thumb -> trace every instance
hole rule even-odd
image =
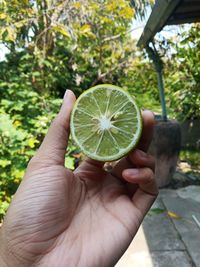
[[[68,141],[70,129],[70,114],[76,99],[76,98],[73,92],[69,90],[67,90],[64,96],[63,103],[59,112],[55,119],[53,121],[49,129],[47,134],[42,143],[35,157],[38,160],[44,163],[44,161],[48,164],[59,164],[64,165],[64,164],[66,149]]]

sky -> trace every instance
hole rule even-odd
[[[151,13],[151,9],[150,7],[146,9],[146,15],[142,22],[136,19],[133,19],[132,26],[132,30],[131,34],[132,38],[138,41],[143,31],[146,24]],[[189,30],[191,26],[191,24],[185,24],[181,27],[176,25],[166,26],[165,26],[159,34],[163,36],[165,39],[169,39],[174,37],[179,33],[180,33],[184,30]]]
[[[5,58],[5,54],[9,52],[9,50],[2,44],[0,44],[0,61],[3,61]]]

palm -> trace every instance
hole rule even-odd
[[[111,266],[115,263],[109,260],[116,261],[125,250],[135,234],[142,219],[141,213],[134,205],[129,196],[126,185],[112,175],[97,166],[91,164],[85,163],[77,169],[75,174],[60,166],[46,167],[46,171],[42,168],[36,171],[31,168],[31,174],[27,170],[27,175],[15,197],[26,201],[23,203],[14,201],[8,213],[7,218],[13,213],[11,208],[15,207],[15,221],[20,221],[20,225],[24,230],[18,237],[16,225],[11,224],[11,231],[17,235],[12,235],[13,242],[11,241],[14,251],[18,251],[16,257],[24,257],[23,252],[26,248],[26,253],[30,261],[24,262],[24,266],[28,266],[32,263],[37,263],[36,266],[79,266],[78,261],[81,266],[95,266],[96,261],[102,266]],[[45,172],[48,171],[48,175],[44,177]],[[31,202],[32,207],[26,205]],[[88,257],[88,250],[92,256]],[[64,253],[69,250],[71,254]],[[103,246],[104,252],[101,251]],[[27,243],[23,241],[27,239]],[[12,218],[9,219],[13,222]]]

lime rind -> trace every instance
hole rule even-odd
[[[121,158],[130,152],[137,144],[141,135],[142,129],[142,118],[140,110],[137,105],[134,97],[133,97],[126,91],[122,88],[109,84],[102,84],[93,87],[89,89],[82,93],[76,101],[73,109],[71,115],[70,124],[70,128],[72,137],[76,143],[80,148],[85,155],[95,160],[104,162],[117,160]],[[123,93],[130,101],[134,106],[136,112],[137,124],[137,129],[134,135],[134,137],[132,141],[126,148],[120,149],[119,148],[119,152],[111,156],[100,156],[95,153],[92,153],[86,150],[82,144],[81,144],[77,138],[75,133],[74,120],[74,115],[80,100],[86,95],[90,92],[94,91],[99,88],[103,88],[108,89],[114,90],[113,89]]]

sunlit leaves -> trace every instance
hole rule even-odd
[[[32,148],[33,148],[37,145],[36,144],[40,143],[39,142],[36,138],[32,137],[26,141],[29,141],[27,142],[29,147]]]
[[[64,26],[65,25],[59,24],[57,25],[56,25],[51,28],[52,30],[53,31],[61,34],[66,37],[70,37],[70,35]]]
[[[75,2],[73,5],[73,7],[79,10],[81,7],[81,3],[79,2]]]
[[[133,6],[136,12],[137,17],[141,19],[145,17],[146,15],[147,8],[151,7],[155,4],[155,0],[130,0],[131,5]]]
[[[0,40],[4,41],[5,42],[14,42],[18,41],[18,36],[20,40],[21,39],[20,35],[24,35],[23,36],[24,39],[25,29],[26,27],[26,35],[28,34],[29,30],[33,25],[37,14],[36,15],[35,10],[33,4],[28,0],[21,1],[17,0],[16,1],[12,0],[9,1],[2,1],[0,4]]]
[[[170,74],[166,80],[166,86],[169,93],[169,103],[171,108],[180,120],[200,118],[200,99],[199,95],[200,81],[200,69],[199,65],[200,59],[200,24],[196,22],[189,31],[187,30],[178,36],[179,37],[176,43],[171,42],[171,46],[175,47],[175,52],[173,56],[174,60],[169,62],[170,69]]]
[[[33,155],[46,134],[49,124],[56,114],[61,104],[60,96],[62,96],[67,87],[73,89],[77,96],[85,89],[99,82],[119,83],[119,77],[125,73],[131,61],[134,44],[128,32],[134,13],[128,0],[103,0],[46,1],[46,6],[42,5],[41,1],[17,0],[4,1],[3,6],[0,10],[0,38],[11,52],[6,55],[6,61],[0,63],[0,95],[1,99],[0,112],[0,177],[0,219],[5,211],[23,176],[28,162]],[[66,156],[66,166],[72,170],[75,166],[75,162],[79,161],[80,155],[76,148],[70,145]]]
[[[10,41],[14,42],[16,38],[16,32],[14,28],[14,27],[11,26],[9,27],[9,26],[4,28],[0,28],[0,40],[2,39],[6,41]]]
[[[66,156],[65,161],[65,167],[69,169],[74,170],[75,166],[74,165],[74,158],[70,157],[71,156]]]
[[[82,34],[87,34],[85,33],[91,32],[91,26],[87,24],[83,24],[85,25],[81,26],[80,30]]]
[[[132,19],[134,15],[134,12],[132,8],[128,7],[123,9],[119,12],[119,15],[123,17],[128,19]]]
[[[6,19],[7,15],[4,13],[0,13],[0,20],[2,20]]]
[[[27,69],[28,65],[30,70],[32,63],[29,59],[32,57],[25,55],[21,61],[21,64],[25,64],[27,66],[22,65],[18,66],[19,73],[16,75],[17,68],[14,66],[7,71],[7,75],[8,81],[0,82],[0,93],[1,97],[0,108],[0,184],[0,221],[8,206],[12,196],[15,192],[24,174],[28,162],[35,152],[47,131],[49,125],[59,108],[61,101],[60,99],[55,99],[48,95],[41,95],[33,91],[32,85],[29,81],[29,76],[25,76],[23,69]],[[0,67],[0,81],[3,78],[2,73],[5,69]]]
[[[0,165],[3,169],[4,168],[10,165],[11,164],[11,160],[6,160],[8,159],[1,160],[0,158]]]

